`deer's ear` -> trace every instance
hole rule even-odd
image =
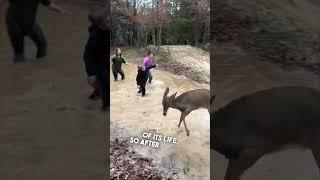
[[[174,94],[170,96],[170,100],[174,100],[177,94],[177,92],[175,93]]]
[[[167,96],[169,92],[169,87],[167,87],[164,93],[164,97],[168,97]]]

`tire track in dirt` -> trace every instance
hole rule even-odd
[[[190,46],[191,45],[164,45],[166,46],[161,46],[162,51],[163,51],[167,52],[171,59],[172,60],[178,62],[187,67],[190,68],[191,71],[196,74],[200,74],[203,76],[204,80],[201,81],[206,82],[210,82],[210,53],[199,48]]]

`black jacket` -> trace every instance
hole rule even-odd
[[[108,74],[110,63],[109,58],[110,60],[110,41],[109,34],[110,36],[110,31],[106,31],[102,30],[98,27],[95,25],[91,25],[89,28],[89,37],[86,46],[85,45],[84,59],[86,70],[88,76],[98,75],[102,73],[104,73]]]
[[[148,79],[148,76],[147,75],[149,70],[156,67],[156,65],[152,65],[154,66],[151,66],[147,68],[145,68],[145,71],[143,71],[140,69],[138,69],[138,73],[136,79],[137,85],[142,85],[146,83]]]
[[[123,63],[127,63],[126,62],[121,56],[115,56],[112,60],[112,64],[113,62],[112,67],[113,71],[120,71]]]

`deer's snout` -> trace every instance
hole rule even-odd
[[[168,108],[164,103],[163,105],[163,116],[166,116],[167,114]]]

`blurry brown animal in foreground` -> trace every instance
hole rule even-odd
[[[211,112],[211,148],[219,152],[229,159],[225,180],[239,180],[243,173],[248,169],[259,159],[266,154],[281,150],[292,145],[311,149],[318,166],[320,168],[320,92],[310,88],[302,87],[278,87],[254,93],[233,101],[224,107],[214,112]]]

